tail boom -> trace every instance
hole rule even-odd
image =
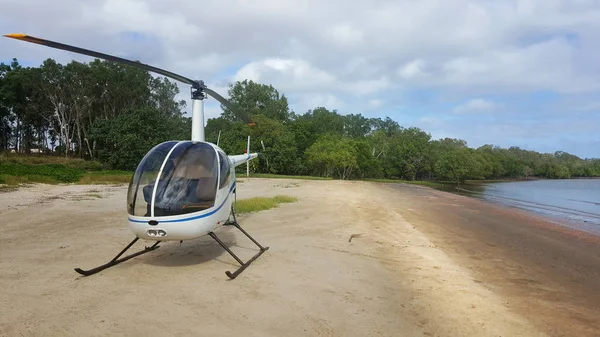
[[[258,153],[252,153],[250,154],[233,155],[227,157],[231,160],[234,166],[235,167],[236,167],[253,159],[258,157]]]

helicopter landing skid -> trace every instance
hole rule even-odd
[[[234,253],[230,249],[212,232],[208,233],[211,237],[221,245],[241,266],[234,272],[226,271],[226,275],[231,279],[234,279],[242,272],[255,260],[267,250],[270,248],[268,247],[263,247],[253,238],[235,221],[233,222],[228,222],[227,225],[231,225],[237,228],[252,241],[260,248],[260,251],[245,263]]]
[[[79,268],[75,268],[75,271],[82,275],[87,276],[97,273],[112,266],[116,265],[132,258],[159,248],[158,244],[162,241],[157,241],[150,247],[145,247],[145,249],[132,254],[126,256],[120,259],[118,258],[122,255],[136,242],[140,239],[137,237],[129,243],[122,251],[109,262],[105,264],[92,269],[87,270],[83,270]]]

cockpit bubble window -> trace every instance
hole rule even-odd
[[[156,178],[161,166],[170,150],[179,142],[175,141],[169,141],[157,145],[146,154],[139,164],[130,182],[127,197],[127,204],[128,214],[138,216],[150,216],[149,212],[150,208],[146,205],[149,200],[145,200],[146,198],[143,188]]]
[[[164,216],[177,215],[200,211],[214,206],[216,196],[219,170],[218,170],[216,150],[211,146],[204,143],[194,143],[190,141],[179,145],[173,150],[166,163],[157,186],[154,204],[154,216]],[[149,187],[150,193],[154,187],[152,183]]]

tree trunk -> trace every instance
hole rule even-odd
[[[81,127],[79,122],[79,118],[77,118],[76,125],[77,134],[78,138],[78,146],[79,158],[82,158],[82,152],[83,146],[81,134]]]

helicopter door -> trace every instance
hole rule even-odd
[[[154,207],[152,216],[166,216],[179,215],[203,210],[214,207],[218,184],[218,176],[217,153],[213,147],[205,143],[194,143],[190,141],[177,146],[168,158],[157,186],[154,201]]]

